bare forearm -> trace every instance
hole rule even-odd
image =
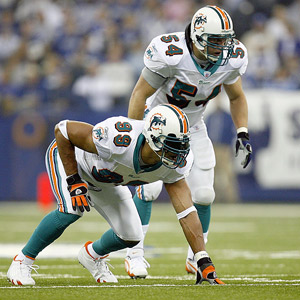
[[[197,212],[192,212],[184,218],[180,219],[179,221],[185,236],[194,253],[196,253],[200,251],[205,251],[205,246],[202,227]]]
[[[247,103],[246,98],[243,93],[239,98],[230,101],[230,108],[232,119],[236,128],[244,127],[248,127],[248,107]]]
[[[128,113],[128,117],[134,119],[142,120],[144,115],[145,105],[147,98],[151,96],[157,90],[152,87],[149,84],[143,77],[142,75],[141,75],[132,93],[129,104]]]
[[[242,85],[242,81],[240,77],[234,84],[230,85],[224,85],[225,90],[229,98],[230,102],[230,106],[231,116],[233,121],[236,128],[236,129],[242,127],[248,127],[248,107],[246,97],[243,90]]]
[[[205,250],[205,245],[203,237],[203,232],[201,223],[197,214],[195,211],[191,211],[183,217],[179,219],[180,224],[183,230],[185,236],[194,253]],[[171,184],[165,184],[166,189],[169,194],[172,204],[177,214],[177,215],[187,210],[192,207],[193,209],[193,204],[190,191],[185,180],[179,180],[181,181]]]
[[[77,163],[75,155],[75,146],[85,151],[93,153],[97,153],[92,137],[92,133],[93,127],[91,124],[75,121],[63,121],[55,126],[55,136],[60,157],[62,161],[66,174],[66,175],[70,175],[74,174],[78,172]],[[63,135],[62,130],[64,133]]]
[[[134,91],[132,95],[129,103],[128,112],[128,117],[132,119],[141,120],[142,120],[144,115],[145,105],[146,100],[140,92],[136,91]]]

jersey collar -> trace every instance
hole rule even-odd
[[[144,172],[150,172],[155,170],[161,167],[162,163],[161,161],[157,163],[154,165],[149,166],[141,167],[139,161],[139,154],[141,150],[142,145],[145,143],[145,138],[143,134],[141,133],[138,138],[137,141],[136,146],[134,150],[133,159],[133,164],[136,174]]]

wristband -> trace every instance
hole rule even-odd
[[[248,128],[246,127],[239,127],[237,130],[237,134],[241,133],[242,132],[248,133]]]
[[[209,257],[208,253],[205,251],[201,251],[197,252],[194,256],[195,260],[197,261],[204,257]]]
[[[66,180],[68,185],[72,185],[77,182],[81,181],[81,178],[79,174],[77,173],[74,174],[69,176],[66,178]]]
[[[178,220],[179,220],[185,217],[189,214],[194,211],[196,211],[196,210],[195,206],[192,206],[183,211],[177,214],[177,216]]]

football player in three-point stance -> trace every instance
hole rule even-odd
[[[242,164],[244,168],[250,163],[252,150],[249,141],[248,128],[248,111],[246,98],[242,88],[241,75],[245,72],[248,61],[246,49],[242,43],[234,38],[233,24],[228,12],[216,6],[206,6],[197,11],[185,31],[165,34],[155,37],[150,43],[145,52],[144,59],[145,66],[131,96],[128,113],[129,117],[135,119],[143,119],[144,113],[159,104],[169,103],[181,108],[187,115],[191,125],[191,146],[195,159],[192,170],[187,180],[192,193],[192,198],[202,224],[204,236],[206,242],[210,223],[211,207],[215,197],[213,185],[214,177],[215,156],[212,144],[208,136],[206,126],[203,119],[203,114],[208,103],[219,94],[223,85],[229,99],[231,115],[237,131],[236,156],[240,153],[242,157]],[[162,182],[158,182],[147,185],[143,185],[137,188],[134,200],[142,221],[144,236],[147,231],[151,214],[152,201],[157,198],[162,188]],[[145,278],[148,274],[147,269],[149,265],[144,258],[144,246],[142,240],[138,245],[128,250],[125,260],[125,268],[130,276]],[[186,270],[190,273],[197,273],[197,266],[193,251],[189,247],[186,263]]]
[[[224,284],[217,277],[214,266],[205,250],[205,245],[200,222],[191,198],[191,194],[185,179],[189,172],[193,161],[193,156],[189,149],[190,131],[187,117],[178,107],[166,104],[157,106],[150,111],[145,121],[134,120],[123,117],[113,117],[99,123],[95,126],[85,123],[65,120],[60,122],[55,128],[55,139],[48,148],[46,155],[46,165],[54,194],[58,203],[58,208],[44,217],[21,252],[15,256],[7,273],[7,279],[16,285],[34,285],[35,282],[31,275],[32,270],[37,267],[33,264],[36,257],[42,250],[53,242],[63,233],[66,228],[81,217],[85,210],[90,211],[90,204],[105,218],[112,228],[104,233],[101,238],[93,242],[87,242],[79,251],[78,260],[92,275],[97,282],[117,282],[117,279],[108,268],[105,259],[110,252],[134,246],[143,238],[142,225],[130,191],[127,185],[137,185],[163,180],[187,240],[195,253],[198,264],[198,274],[196,284],[206,280],[211,284]]]

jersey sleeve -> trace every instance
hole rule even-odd
[[[126,152],[129,145],[132,146],[132,142],[135,138],[135,130],[133,130],[133,123],[137,124],[136,120],[131,120],[129,123],[129,119],[123,116],[118,116],[109,118],[95,125],[93,129],[93,140],[97,150],[99,156],[104,159],[107,160],[111,158],[115,155],[122,155]]]
[[[235,45],[232,56],[229,63],[234,70],[228,78],[224,82],[224,84],[229,85],[235,83],[238,79],[241,76],[245,73],[248,65],[248,55],[246,47],[239,41],[235,39]]]
[[[99,156],[104,159],[108,159],[111,157],[112,153],[111,149],[112,139],[111,140],[112,135],[110,131],[112,130],[111,125],[109,121],[109,119],[99,123],[94,126],[92,134],[93,134],[93,141],[96,147]]]
[[[172,77],[172,70],[166,60],[165,56],[165,51],[163,48],[162,42],[160,41],[160,37],[155,37],[150,43],[145,52],[144,57],[144,63],[146,67],[147,68],[151,71],[158,74],[163,77],[165,78]]]

